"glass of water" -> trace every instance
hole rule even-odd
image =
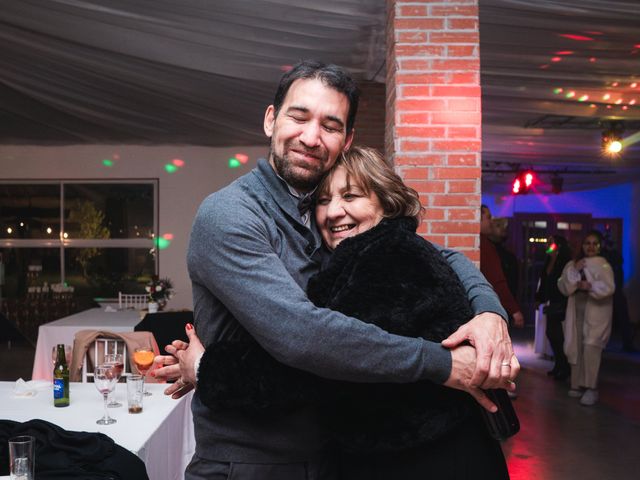
[[[35,454],[35,439],[31,436],[17,436],[9,439],[10,480],[34,480]]]

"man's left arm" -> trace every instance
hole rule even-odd
[[[472,308],[476,316],[447,338],[441,344],[448,348],[453,348],[465,342],[469,343],[477,349],[477,364],[471,383],[484,389],[491,388],[503,388],[505,379],[513,381],[519,373],[520,367],[517,359],[513,353],[512,343],[507,330],[507,315],[492,287],[479,270],[466,256],[461,253],[435,245],[452,268],[463,284]]]

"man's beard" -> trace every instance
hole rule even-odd
[[[277,173],[282,178],[292,187],[297,190],[303,192],[311,191],[315,188],[326,173],[323,167],[326,162],[319,162],[317,166],[313,166],[310,168],[303,169],[309,174],[303,177],[295,170],[291,160],[287,158],[286,154],[283,156],[276,155],[273,145],[271,145],[269,154],[273,161]],[[290,145],[285,143],[284,149],[286,152]],[[323,152],[312,152],[317,155]],[[308,164],[306,167],[310,167]]]

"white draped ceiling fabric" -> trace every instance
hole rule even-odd
[[[227,145],[265,145],[261,127],[264,107],[271,102],[275,83],[287,66],[303,58],[316,58],[345,66],[363,83],[384,81],[386,0],[0,0],[0,139],[1,143],[44,144],[104,143]],[[636,0],[480,0],[481,63],[483,100],[483,166],[488,171],[532,167],[560,170],[608,170],[615,174],[566,174],[565,188],[578,189],[640,178],[639,149],[632,146],[618,160],[605,159],[599,153],[602,120],[625,120],[626,137],[640,130],[640,27],[640,3]],[[505,174],[485,173],[482,187],[500,189]]]

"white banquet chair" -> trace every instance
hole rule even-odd
[[[131,308],[141,310],[147,307],[149,301],[147,294],[127,294],[119,292],[118,296],[119,304],[119,309],[126,309]]]

